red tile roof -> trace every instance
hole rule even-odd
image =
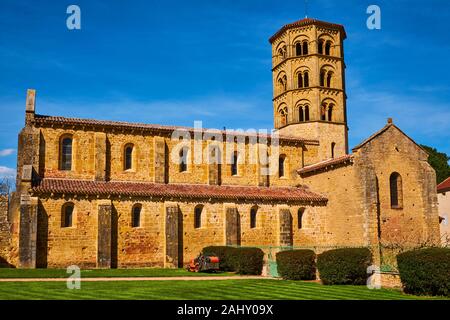
[[[303,187],[267,187],[245,186],[218,186],[204,185],[182,184],[164,184],[141,182],[111,181],[107,182],[99,181],[64,179],[45,178],[38,183],[31,191],[35,194],[52,193],[57,194],[96,195],[109,196],[137,196],[148,197],[152,196],[159,197],[183,197],[208,199],[212,198],[226,200],[268,200],[291,201],[302,201],[323,202],[328,200],[323,196],[312,192]]]
[[[305,18],[289,24],[285,25],[274,34],[269,40],[270,43],[273,43],[276,38],[280,36],[283,32],[289,29],[294,28],[300,27],[313,24],[334,29],[338,29],[342,31],[343,33],[343,39],[347,38],[346,37],[346,34],[343,25],[339,24],[336,24],[315,19],[311,18]]]
[[[437,189],[438,193],[440,193],[450,191],[450,177],[448,177],[448,178],[439,184],[438,183]]]
[[[306,166],[296,171],[300,174],[304,174],[314,172],[323,169],[336,166],[341,164],[352,163],[353,159],[353,155],[352,154],[348,154],[337,158],[328,159],[311,165]]]
[[[39,126],[53,125],[84,126],[89,126],[106,128],[110,129],[139,130],[150,132],[171,134],[174,130],[185,130],[192,133],[197,129],[190,127],[160,125],[154,124],[134,123],[119,121],[74,118],[70,118],[58,116],[50,116],[35,114],[34,123]],[[318,145],[318,140],[306,139],[291,136],[279,135],[279,140],[290,142],[300,142],[302,143]],[[227,134],[239,136],[254,136],[257,134],[228,130],[219,130],[202,128],[202,133],[207,131],[212,133],[217,132],[224,135]],[[273,136],[270,134],[258,134],[259,137],[264,137],[269,139]]]

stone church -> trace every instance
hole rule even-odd
[[[2,197],[0,209],[1,234],[0,255],[11,264],[21,268],[81,266],[85,268],[146,267],[181,267],[208,245],[238,245],[242,246],[312,248],[362,246],[371,248],[377,262],[382,243],[434,241],[440,237],[435,172],[427,161],[428,154],[389,119],[385,126],[350,151],[348,143],[344,50],[345,31],[342,25],[306,18],[284,26],[271,37],[272,59],[274,131],[270,134],[215,130],[42,115],[35,112],[35,90],[27,91],[24,129],[19,134],[16,190],[8,204],[7,197]],[[195,148],[215,161],[198,161]],[[173,131],[181,131],[183,136],[174,138]]]

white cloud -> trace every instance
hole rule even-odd
[[[0,150],[0,157],[7,156],[8,156],[14,153],[15,151],[15,149],[2,149],[4,150]]]
[[[16,170],[13,168],[6,167],[4,166],[0,166],[0,178],[10,178],[15,177],[16,173]]]

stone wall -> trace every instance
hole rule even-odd
[[[9,256],[11,248],[11,239],[10,224],[8,220],[8,200],[9,200],[7,195],[0,195],[0,266],[5,266],[9,265],[9,260],[10,262]]]

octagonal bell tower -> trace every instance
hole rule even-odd
[[[348,154],[348,133],[346,107],[345,78],[345,69],[343,49],[343,41],[346,37],[345,31],[342,25],[325,22],[314,19],[306,18],[284,26],[269,39],[272,46],[272,56],[274,127],[280,134],[319,140],[318,161]]]

